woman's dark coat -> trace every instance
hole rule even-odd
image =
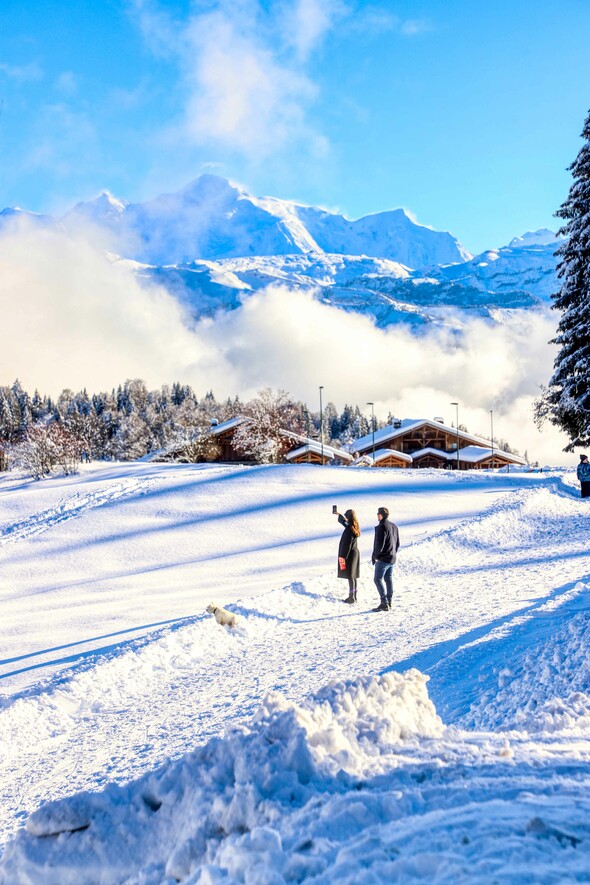
[[[358,579],[360,575],[360,555],[358,550],[357,539],[347,521],[341,514],[338,518],[339,523],[345,527],[340,540],[338,554],[338,577],[345,579]],[[347,567],[343,569],[340,566],[340,558],[344,559]]]

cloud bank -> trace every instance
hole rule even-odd
[[[460,401],[460,420],[473,432],[487,435],[493,408],[495,433],[542,463],[574,463],[575,457],[560,452],[567,441],[551,427],[539,434],[532,423],[531,406],[539,386],[550,376],[554,352],[547,342],[553,334],[554,317],[527,314],[517,323],[492,326],[479,319],[469,320],[459,340],[452,332],[433,328],[419,336],[400,326],[381,331],[366,317],[342,311],[313,300],[312,295],[274,286],[247,299],[242,308],[191,324],[174,298],[162,288],[142,289],[129,262],[117,261],[58,232],[19,227],[0,237],[0,384],[11,384],[17,376],[26,387],[55,395],[65,388],[109,389],[128,378],[141,377],[153,388],[175,380],[191,384],[200,396],[212,388],[219,399],[237,393],[246,399],[263,386],[287,389],[295,397],[317,408],[318,386],[324,385],[324,400],[337,404],[376,402],[376,414],[384,420],[389,412],[402,417],[442,417],[454,421],[453,401]]]

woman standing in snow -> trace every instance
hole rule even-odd
[[[338,578],[348,579],[349,589],[349,597],[343,601],[349,603],[357,603],[357,583],[360,573],[360,557],[357,542],[360,532],[357,516],[353,510],[348,509],[343,516],[335,510],[339,522],[344,528],[339,544],[338,557]]]
[[[590,497],[590,465],[588,457],[585,453],[580,456],[580,462],[577,468],[577,476],[581,484],[581,497],[583,498]]]

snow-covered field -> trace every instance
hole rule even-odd
[[[590,585],[590,503],[581,501],[573,473],[501,474],[297,467],[244,468],[135,464],[86,467],[80,476],[34,483],[13,474],[0,475],[0,834],[4,847],[0,870],[1,885],[88,883],[233,883],[526,882],[590,882]],[[392,613],[371,613],[376,600],[369,562],[376,508],[387,505],[402,534]],[[358,607],[343,606],[346,584],[334,578],[339,529],[330,509],[354,507],[361,521],[362,568]],[[237,630],[222,627],[204,610],[211,600],[241,616]]]

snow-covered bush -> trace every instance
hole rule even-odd
[[[57,423],[52,423],[46,426],[39,426],[31,427],[21,441],[9,447],[8,456],[10,466],[17,467],[31,474],[36,479],[49,475],[57,466],[67,475],[77,472],[83,450],[83,443],[73,434]]]

